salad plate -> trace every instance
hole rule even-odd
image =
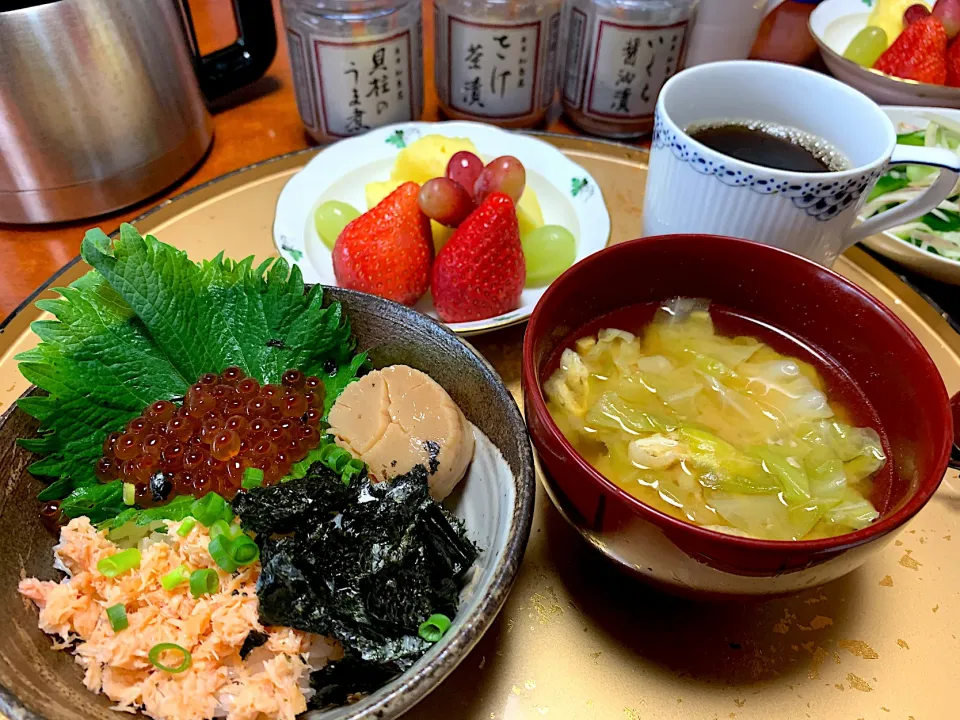
[[[912,222],[869,237],[863,242],[866,246],[914,271],[937,280],[953,284],[960,284],[960,210],[956,191],[935,210]],[[900,142],[946,147],[956,151],[960,145],[960,111],[936,107],[904,107],[888,106],[883,108],[894,123]],[[861,219],[878,213],[919,193],[931,182],[935,174],[915,166],[893,169],[881,177],[861,211]]]
[[[514,155],[526,168],[527,188],[534,191],[542,213],[542,224],[564,226],[577,240],[574,263],[605,247],[610,235],[610,217],[597,181],[582,167],[566,157],[554,147],[535,137],[505,131],[493,126],[468,122],[416,122],[388,126],[331,145],[321,151],[284,186],[277,203],[273,229],[274,240],[278,253],[290,263],[300,265],[305,281],[337,286],[331,251],[321,240],[314,223],[314,212],[323,203],[333,200],[347,203],[361,212],[367,211],[367,184],[388,181],[399,153],[418,139],[428,136],[468,139],[485,162],[502,155]],[[450,328],[461,335],[471,335],[525,322],[546,288],[524,287],[518,308],[492,318],[448,324]],[[415,305],[418,310],[437,318],[429,292]]]

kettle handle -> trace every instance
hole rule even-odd
[[[200,55],[188,2],[183,0],[180,4],[195,54],[196,71],[201,89],[208,102],[252,83],[264,75],[275,57],[277,46],[276,28],[271,0],[233,0],[233,10],[238,30],[238,38],[231,44],[206,55]]]

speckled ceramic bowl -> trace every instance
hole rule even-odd
[[[461,595],[461,607],[450,631],[410,670],[354,705],[305,715],[312,720],[351,720],[398,717],[422,699],[456,667],[491,624],[508,595],[520,564],[531,527],[535,484],[531,446],[518,407],[493,368],[466,343],[425,315],[377,297],[331,288],[327,296],[342,302],[363,350],[367,349],[375,367],[404,363],[424,371],[441,384],[490,443],[480,443],[467,477],[445,504],[465,522],[468,534],[483,550]],[[36,422],[15,408],[0,418],[0,465],[4,470],[0,496],[0,596],[4,611],[0,616],[0,711],[10,720],[88,720],[92,718],[118,720],[106,697],[88,692],[82,684],[82,672],[69,653],[53,651],[50,638],[37,629],[37,609],[17,595],[17,584],[23,575],[54,579],[51,550],[54,541],[37,520],[39,482],[24,470],[33,457],[15,445],[16,437],[34,434]]]

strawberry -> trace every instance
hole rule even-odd
[[[339,286],[377,295],[402,304],[412,305],[427,291],[434,252],[430,222],[419,208],[417,199],[420,188],[417,183],[407,182],[400,186],[373,208],[348,224],[337,239],[332,253],[334,272]]]
[[[947,37],[943,24],[936,17],[930,16],[919,20],[907,26],[890,47],[882,54],[873,67],[881,72],[898,77],[933,84],[944,85],[947,75],[946,61]]]
[[[960,40],[954,40],[948,48],[946,58],[946,65],[947,69],[946,80],[947,85],[953,87],[960,87]]]
[[[516,211],[512,200],[506,194],[495,192],[490,195],[460,225],[438,255],[432,271],[432,288],[434,304],[440,319],[446,322],[461,322],[490,318],[518,308],[526,276],[525,262],[520,241]]]

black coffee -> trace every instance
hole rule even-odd
[[[770,168],[794,172],[813,173],[831,172],[847,169],[849,163],[838,150],[824,139],[797,129],[771,123],[751,122],[718,122],[693,126],[687,130],[691,137],[713,150],[738,160]]]

